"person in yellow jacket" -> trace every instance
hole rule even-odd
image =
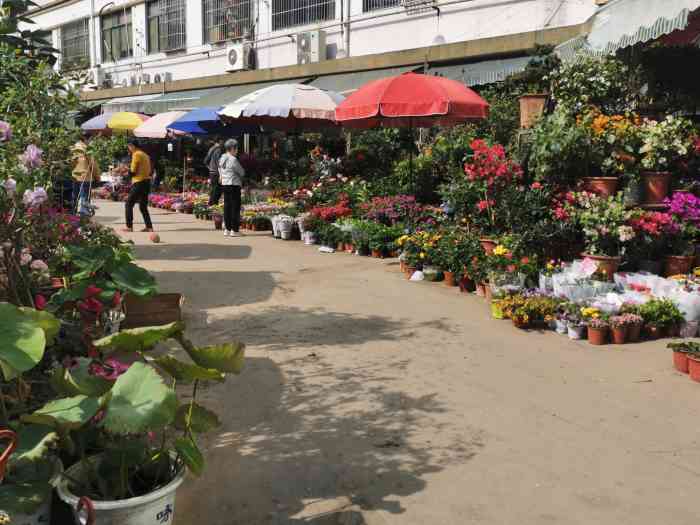
[[[72,175],[73,183],[71,200],[73,209],[80,212],[81,208],[81,201],[89,201],[89,193],[92,183],[96,181],[98,171],[95,159],[88,153],[88,135],[83,134],[78,142],[71,148],[72,160]]]
[[[138,142],[134,139],[129,139],[128,144],[128,149],[131,155],[131,162],[129,172],[131,176],[132,185],[125,205],[126,225],[125,231],[129,232],[133,231],[133,209],[135,204],[139,203],[139,208],[144,220],[145,228],[140,231],[147,232],[153,232],[153,227],[148,209],[148,197],[150,192],[151,178],[153,170],[151,160],[148,154],[140,148]]]

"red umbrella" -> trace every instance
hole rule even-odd
[[[392,127],[429,127],[435,125],[455,125],[470,120],[484,119],[488,116],[489,104],[476,93],[461,83],[441,77],[412,73],[406,73],[395,77],[390,77],[371,82],[363,86],[338,105],[335,112],[336,120],[347,127],[362,128],[370,128],[382,125]]]

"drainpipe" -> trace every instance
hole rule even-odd
[[[95,0],[91,0],[90,5],[90,26],[89,30],[90,34],[90,60],[91,68],[96,66],[96,51],[95,40],[97,36],[95,26]]]

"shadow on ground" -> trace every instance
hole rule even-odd
[[[135,247],[136,256],[139,261],[154,260],[172,260],[197,261],[213,259],[244,259],[250,257],[252,250],[251,246],[243,245],[227,245],[202,243],[200,244],[163,244],[139,245]]]
[[[220,433],[209,441],[206,454],[208,466],[202,479],[189,483],[178,497],[178,514],[185,523],[197,522],[212,525],[239,523],[249,525],[296,525],[304,523],[318,525],[365,525],[362,513],[377,511],[399,514],[405,511],[397,498],[422,491],[426,485],[425,476],[474,457],[483,445],[481,432],[456,433],[432,416],[447,411],[435,394],[413,396],[393,386],[408,363],[402,360],[376,365],[338,366],[312,354],[277,364],[268,358],[248,358],[244,372],[226,385],[213,387],[203,393],[202,403],[218,411],[224,420]],[[337,500],[346,501],[346,505],[332,506]],[[331,502],[324,510],[319,502]],[[342,508],[350,505],[358,510]]]

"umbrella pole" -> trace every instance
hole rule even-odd
[[[409,118],[409,135],[411,139],[411,143],[409,153],[409,172],[411,179],[412,188],[414,197],[416,197],[417,190],[417,186],[414,173],[413,164],[413,148],[414,144],[413,135],[413,131],[412,118]]]

